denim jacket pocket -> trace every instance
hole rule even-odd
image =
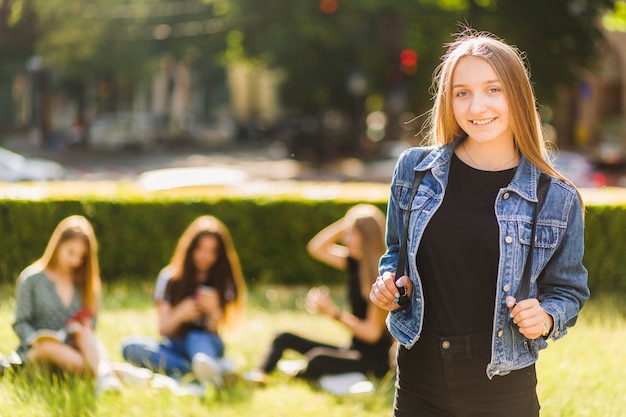
[[[536,230],[534,255],[533,264],[533,277],[536,277],[543,268],[554,252],[564,232],[563,228],[553,225],[539,222]],[[518,224],[518,231],[519,241],[523,249],[523,253],[527,256],[529,249],[531,240],[532,226],[530,222],[521,220]]]
[[[409,201],[412,193],[412,183],[408,184],[396,184],[396,194],[398,197],[398,206],[403,212],[407,211],[409,205]],[[435,195],[431,189],[420,184],[420,186],[411,206],[411,210],[417,210],[424,206],[427,200],[431,198]]]

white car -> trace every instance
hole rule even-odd
[[[4,148],[0,148],[0,182],[36,181],[61,180],[66,176],[65,169],[58,163],[53,161],[37,158],[30,158]]]
[[[553,161],[554,168],[578,187],[585,188],[595,188],[607,185],[607,177],[601,172],[597,171],[588,158],[583,155],[572,152],[564,151],[558,151],[556,158]]]

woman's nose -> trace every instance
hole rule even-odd
[[[470,112],[474,114],[479,114],[485,111],[486,107],[486,102],[485,97],[484,97],[480,94],[474,94],[471,99],[470,108]]]

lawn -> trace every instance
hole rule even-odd
[[[119,394],[109,394],[95,398],[91,384],[78,380],[59,381],[48,376],[28,376],[22,373],[13,378],[0,378],[0,417],[41,416],[203,416],[368,417],[392,415],[393,387],[391,377],[376,382],[375,393],[337,397],[278,373],[266,388],[257,388],[241,383],[225,391],[207,390],[205,398],[175,395],[164,389],[127,387]],[[593,297],[585,308],[576,327],[571,329],[569,335],[542,352],[538,366],[539,382],[538,391],[542,407],[542,417],[626,417],[626,308],[619,297]],[[348,340],[348,334],[337,323],[322,317],[312,316],[300,309],[305,289],[280,289],[254,288],[249,297],[248,319],[240,331],[226,337],[227,354],[240,372],[254,367],[277,331],[288,330],[338,343]],[[119,342],[123,336],[133,334],[156,335],[155,314],[150,298],[150,285],[110,287],[104,295],[104,309],[99,319],[97,332],[107,347],[113,361],[121,361]],[[0,287],[0,345],[0,352],[7,353],[16,347],[17,340],[11,328],[13,301],[12,287]]]

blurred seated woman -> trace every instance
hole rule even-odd
[[[309,380],[315,380],[327,375],[357,372],[377,377],[383,377],[389,370],[389,351],[392,341],[386,329],[385,320],[387,313],[369,302],[369,291],[378,274],[378,261],[386,249],[384,236],[385,224],[384,214],[374,206],[366,204],[360,204],[351,208],[344,217],[326,227],[316,234],[308,244],[307,249],[311,256],[324,263],[347,273],[347,298],[352,312],[340,310],[327,292],[320,288],[312,288],[308,293],[306,301],[307,312],[325,315],[342,324],[351,333],[351,340],[348,346],[335,346],[287,332],[277,335],[259,367],[246,374],[246,379],[263,384],[267,382],[269,374],[274,371],[285,350],[292,350],[301,354],[306,358],[306,367],[296,375]]]
[[[17,352],[25,365],[82,376],[96,377],[96,388],[98,392],[108,390],[120,390],[121,384],[111,369],[105,349],[95,336],[94,328],[98,311],[101,285],[95,233],[89,221],[82,216],[75,215],[62,219],[53,232],[42,257],[26,268],[17,279],[15,313],[13,328],[20,342]]]
[[[236,326],[243,315],[246,288],[237,255],[229,233],[224,224],[215,217],[206,215],[197,218],[189,225],[180,238],[170,263],[160,271],[153,296],[157,307],[159,333],[164,338],[160,341],[140,336],[131,336],[122,341],[122,352],[124,359],[134,365],[145,367],[153,371],[179,378],[191,372],[201,383],[210,383],[221,387],[227,362],[223,361],[225,349],[221,333]]]

